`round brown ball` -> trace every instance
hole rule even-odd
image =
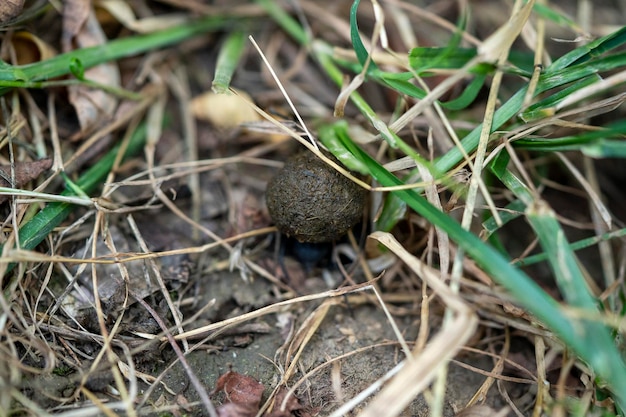
[[[322,161],[310,151],[304,151],[288,159],[283,167],[269,183],[266,192],[267,207],[276,227],[283,233],[300,241],[313,243],[334,241],[346,234],[349,229],[361,220],[366,200],[366,191]]]

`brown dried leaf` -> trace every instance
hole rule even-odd
[[[72,49],[71,40],[77,36],[81,29],[84,25],[89,15],[91,8],[91,1],[79,0],[66,0],[64,4],[63,13],[63,49],[66,53]]]
[[[256,407],[246,404],[226,403],[217,408],[217,413],[219,417],[254,417],[258,411],[258,407]]]
[[[3,0],[0,4],[0,24],[4,23],[18,16],[21,12],[23,8],[24,4],[24,0]]]
[[[24,65],[49,59],[56,55],[55,49],[40,38],[30,32],[23,31],[17,32],[11,37],[10,42],[12,47],[15,51],[15,63],[19,65]]]
[[[19,162],[15,163],[15,181],[14,188],[19,189],[31,181],[37,178],[45,171],[49,170],[52,165],[52,159],[43,159],[38,161],[26,162]],[[10,165],[0,166],[0,186],[5,187],[11,187],[11,180],[12,178]],[[7,200],[9,196],[4,195],[0,195],[0,203],[1,203]]]
[[[63,24],[63,52],[69,52],[76,47],[81,48],[96,46],[105,44],[107,40],[90,2],[81,0],[69,0],[64,3]],[[116,97],[106,92],[81,85],[73,85],[68,88],[70,101],[75,109],[82,131],[90,131],[111,118],[119,102]],[[85,78],[109,86],[119,86],[121,77],[117,65],[113,63],[105,63],[89,69],[84,74]]]
[[[238,96],[231,94],[216,94],[212,92],[205,92],[191,100],[190,107],[192,113],[197,119],[210,122],[217,128],[225,130],[232,129],[237,127],[244,123],[254,122],[260,120],[260,116],[240,97],[252,102],[251,96],[243,92],[238,92]]]
[[[282,386],[276,394],[273,408],[264,416],[267,417],[290,417],[294,416],[303,417],[309,417],[313,414],[303,406],[296,397],[292,395],[288,397],[285,405],[285,409],[281,410],[282,404],[289,390]]]
[[[250,376],[243,375],[233,371],[229,371],[218,378],[215,389],[213,390],[213,394],[223,390],[229,402],[239,405],[244,405],[253,407],[258,411],[264,389],[263,385]]]
[[[164,15],[142,17],[138,20],[131,6],[126,0],[108,0],[99,2],[98,6],[105,10],[120,23],[132,31],[140,33],[150,33],[159,30],[163,30],[175,26],[184,24],[188,20],[187,16],[181,13],[176,13]]]

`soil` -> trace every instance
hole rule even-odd
[[[368,303],[352,304],[349,297],[340,304],[331,307],[312,338],[307,344],[292,380],[299,385],[296,394],[298,400],[317,415],[327,415],[379,379],[405,358],[385,315],[381,309]],[[271,314],[258,320],[203,339],[199,344],[192,343],[193,349],[185,356],[188,364],[207,392],[212,392],[219,376],[231,370],[251,376],[265,386],[263,400],[267,398],[281,381],[284,356],[281,351],[286,340],[286,323],[300,324],[320,303],[305,304],[278,314]],[[140,398],[147,410],[167,404],[176,404],[187,410],[186,415],[201,416],[208,415],[199,402],[198,394],[190,383],[188,373],[167,346],[157,348],[153,346],[134,356],[139,371],[163,377],[156,386],[139,381]],[[271,294],[272,286],[262,279],[246,284],[238,274],[222,273],[203,278],[198,304],[215,300],[214,308],[207,311],[208,316],[213,316],[216,311],[229,311],[231,316],[239,314],[242,307],[246,309],[260,306],[271,300],[259,301],[263,294]],[[492,358],[474,353],[466,353],[458,356],[448,371],[444,416],[452,416],[465,407],[485,379],[475,371],[460,364],[487,371],[494,366]],[[54,408],[60,406],[55,399],[71,396],[77,388],[80,376],[72,372],[67,375],[50,374],[25,380],[22,386],[23,391],[37,396],[39,407]],[[107,398],[115,384],[111,372],[104,369],[90,375],[85,386]],[[419,323],[419,315],[404,314],[394,319],[406,340],[415,340]],[[409,416],[430,416],[430,406],[423,396],[419,396],[402,415]],[[492,389],[484,402],[498,410],[504,406],[501,397]],[[216,407],[225,399],[218,395],[214,397]],[[355,409],[355,413],[367,405],[366,401]]]

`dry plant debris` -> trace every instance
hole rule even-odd
[[[263,385],[250,376],[242,375],[236,372],[229,371],[218,378],[213,394],[223,392],[227,399],[226,403],[217,408],[217,412],[220,417],[253,417],[260,413],[261,398],[265,388]],[[286,389],[281,388],[276,395],[273,407],[262,415],[266,417],[289,417],[295,415],[302,417],[309,417],[311,414],[305,410],[295,397],[286,398]]]
[[[145,415],[251,417],[373,416],[623,416],[626,397],[623,333],[626,215],[624,198],[626,33],[623,2],[514,1],[233,1],[169,0],[151,1],[0,1],[0,210],[2,214],[0,273],[0,415]],[[296,260],[298,247],[279,232],[306,242],[325,242],[317,266]],[[309,203],[317,191],[331,202],[321,207]],[[296,154],[298,176],[281,177],[292,169]]]

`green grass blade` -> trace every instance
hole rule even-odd
[[[615,394],[622,409],[626,404],[626,366],[608,329],[601,322],[596,321],[599,314],[598,306],[586,283],[583,275],[565,237],[565,233],[560,226],[553,211],[546,205],[540,202],[529,207],[526,214],[529,222],[538,236],[541,245],[547,255],[561,293],[570,306],[578,309],[578,317],[575,321],[573,340],[569,342],[569,346],[574,350],[592,367],[599,377],[607,382]],[[585,318],[586,314],[593,319]]]
[[[229,88],[232,77],[239,64],[242,55],[245,48],[246,34],[241,31],[234,31],[229,34],[221,49],[217,59],[215,74],[212,84],[213,92],[222,94],[229,92]]]
[[[595,58],[591,61],[566,70],[551,71],[552,66],[548,67],[545,74],[541,76],[534,95],[575,82],[590,76],[594,76],[599,72],[621,68],[626,66],[626,53],[605,57]],[[527,90],[526,85],[519,90],[495,112],[492,125],[492,132],[498,129],[505,123],[518,114],[521,110]],[[447,172],[463,160],[463,153],[455,147],[437,160],[434,165],[436,170],[440,172]],[[481,123],[460,142],[468,155],[474,152],[479,142],[482,125]]]
[[[110,61],[132,56],[181,42],[181,41],[196,35],[220,28],[232,26],[234,21],[223,16],[213,16],[195,21],[188,24],[145,35],[138,35],[111,41],[105,44],[93,47],[79,49],[74,51],[58,55],[49,59],[31,64],[19,66],[0,66],[0,87],[9,84],[13,86],[21,86],[14,83],[18,82],[26,87],[31,83],[42,81],[70,74],[74,61],[79,60],[85,69]]]
[[[622,121],[614,124],[605,129],[587,132],[582,132],[576,135],[568,136],[557,138],[526,138],[514,142],[514,147],[528,150],[546,152],[577,150],[581,150],[585,149],[590,153],[596,152],[598,157],[602,156],[611,157],[623,157],[626,145],[623,139],[626,135],[626,122]],[[614,138],[618,140],[608,140]]]
[[[599,313],[594,299],[587,287],[564,233],[551,210],[543,205],[538,206],[528,188],[515,176],[501,164],[497,165],[492,164],[491,169],[504,185],[508,188],[527,206],[526,215],[541,244],[545,251],[545,256],[550,262],[563,296],[572,307],[588,311],[592,317],[597,317]],[[607,328],[601,323],[583,319],[571,319],[574,333],[564,338],[565,330],[549,326],[570,347],[593,368],[596,373],[609,384],[622,408],[626,405],[626,367],[615,345]],[[519,301],[526,295],[515,294]],[[540,317],[532,307],[528,307],[530,311]]]
[[[543,99],[538,102],[531,105],[520,114],[520,118],[525,122],[536,120],[551,116],[554,114],[554,107],[574,92],[586,86],[593,84],[601,79],[597,74],[595,74],[582,79]]]
[[[613,140],[601,139],[593,143],[582,146],[581,150],[583,154],[593,158],[626,158],[626,141],[622,140]]]
[[[436,54],[429,53],[429,57],[425,59],[418,59],[420,54],[419,51],[413,50],[409,53],[409,62],[413,69],[419,73],[431,68],[444,68],[449,66],[454,57],[458,58],[460,54],[464,57],[459,60],[457,59],[454,65],[461,65],[457,69],[463,66],[476,55],[477,51],[463,48],[459,46],[462,40],[462,34],[465,29],[467,24],[468,14],[467,9],[464,9],[459,18],[457,25],[457,29],[445,48],[439,48]]]
[[[554,61],[550,67],[546,69],[546,72],[559,71],[576,64],[581,64],[593,58],[618,47],[626,43],[626,25],[616,31],[580,47],[566,54]]]
[[[395,193],[389,193],[385,198],[382,210],[375,223],[376,230],[388,232],[392,231],[399,221],[405,218],[407,211],[407,205],[405,201],[397,196]]]
[[[443,107],[450,110],[461,110],[467,107],[474,102],[483,86],[485,79],[486,81],[487,74],[480,74],[475,76],[468,86],[464,89],[461,95],[455,99],[451,100],[447,102],[440,102]]]
[[[626,52],[599,57],[595,57],[591,60],[556,71],[550,66],[540,78],[538,85],[538,90],[542,92],[565,85],[571,82],[576,82],[591,75],[595,75],[601,72],[609,71],[626,66]]]
[[[613,239],[617,239],[626,236],[626,228],[625,228],[591,237],[574,242],[569,245],[570,250],[575,251],[587,248],[598,244],[599,242],[606,241]],[[514,265],[521,266],[526,266],[538,263],[539,262],[547,261],[549,256],[547,253],[544,252],[529,256],[523,259],[520,259],[514,262]]]
[[[409,53],[409,63],[411,67],[420,74],[430,69],[457,69],[461,68],[477,55],[477,48],[458,48],[451,50],[447,47],[415,47]]]
[[[560,13],[546,5],[539,3],[535,3],[532,10],[540,16],[555,23],[559,26],[564,27],[568,27],[575,31],[581,31],[581,30],[578,24],[567,16],[561,13]]]
[[[326,124],[321,126],[318,131],[318,138],[339,161],[349,170],[363,174],[368,174],[369,172],[366,166],[349,151],[343,144],[348,134],[347,130],[348,126],[344,120],[331,125]],[[338,137],[344,136],[343,141]]]
[[[360,62],[361,66],[365,66],[367,60],[369,56],[369,54],[364,45],[362,41],[358,30],[357,17],[357,12],[360,0],[354,0],[350,10],[350,33],[352,45],[357,57],[358,61]],[[368,67],[368,71],[376,70],[378,68],[375,62],[372,59]]]
[[[380,82],[401,94],[403,94],[414,98],[421,99],[425,97],[426,93],[423,89],[418,87],[410,82],[395,77],[389,78],[386,77],[384,73],[380,75],[382,76],[374,78]]]
[[[281,3],[274,0],[256,0],[257,3],[267,12],[269,16],[273,18],[286,33],[293,37],[296,41],[302,45],[308,45],[311,40],[308,34],[297,21],[292,18],[282,7]]]
[[[523,215],[525,210],[526,206],[521,200],[515,200],[505,206],[503,210],[499,212],[501,222],[501,225],[498,224],[493,216],[489,216],[483,223],[483,228],[486,234],[486,237],[490,236],[497,232],[501,227],[505,225],[509,222]]]
[[[524,87],[516,93],[495,112],[492,124],[492,133],[517,114],[523,103],[527,88],[528,87]],[[463,160],[463,154],[459,148],[455,147],[435,161],[435,166],[438,171],[443,172],[448,172]],[[478,145],[482,128],[482,124],[479,125],[461,140],[461,144],[468,154],[472,154]]]
[[[594,322],[583,322],[575,318],[570,317],[562,310],[560,305],[523,272],[514,266],[500,253],[473,234],[467,231],[451,218],[431,205],[428,201],[413,190],[400,190],[392,192],[403,200],[414,210],[434,225],[442,229],[499,284],[513,294],[520,303],[556,334],[565,344],[569,346],[585,361],[589,363],[601,378],[607,382],[621,407],[626,406],[626,367],[610,337],[608,331],[602,324]],[[383,186],[392,186],[403,185],[402,181],[386,170],[366,153],[353,143],[347,142],[343,144],[369,167],[371,175]]]

